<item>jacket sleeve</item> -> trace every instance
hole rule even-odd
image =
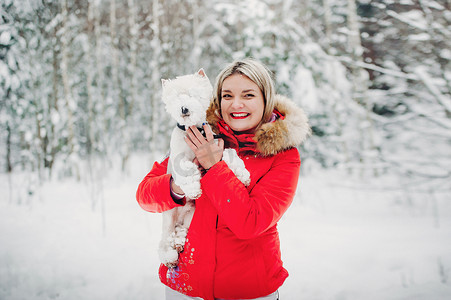
[[[208,171],[202,179],[202,187],[204,192],[216,208],[219,216],[223,219],[226,224],[237,237],[241,239],[248,239],[257,237],[276,224],[291,204],[294,197],[298,181],[300,166],[300,159],[298,150],[294,148],[278,154],[270,169],[249,192],[246,187],[242,184],[223,161],[216,164]]]
[[[171,174],[167,174],[168,157],[161,163],[155,162],[151,170],[142,181],[139,185],[136,194],[136,198],[140,206],[145,210],[151,212],[161,212],[169,210],[180,205],[175,203],[171,195],[170,186],[170,182]]]

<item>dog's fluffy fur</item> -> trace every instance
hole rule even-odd
[[[175,267],[178,262],[178,253],[183,251],[185,240],[195,209],[194,200],[202,194],[200,182],[201,174],[197,166],[193,161],[195,157],[193,152],[185,142],[185,131],[176,126],[171,135],[169,160],[168,165],[168,173],[172,174],[173,181],[185,192],[186,204],[163,213],[163,231],[159,249],[160,261],[168,267]],[[201,68],[197,73],[178,77],[172,80],[162,80],[163,89],[162,97],[166,110],[178,124],[187,128],[194,125],[199,128],[206,122],[206,111],[210,104],[212,96],[212,87],[209,80]],[[241,182],[248,186],[250,182],[250,174],[245,168],[244,162],[240,159],[234,149],[224,149],[223,159]]]

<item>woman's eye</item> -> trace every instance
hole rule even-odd
[[[254,97],[254,94],[246,94],[245,96],[246,98],[250,98]]]
[[[231,97],[231,95],[227,94],[222,95],[222,98],[225,99],[230,99]]]

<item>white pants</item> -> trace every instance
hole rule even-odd
[[[196,297],[192,297],[184,295],[178,292],[173,290],[170,288],[166,286],[166,293],[165,291],[166,296],[166,300],[202,300],[202,298]],[[278,291],[266,296],[258,298],[253,299],[255,300],[277,300],[279,299],[279,295]],[[215,299],[218,300],[227,300],[225,299]],[[235,299],[238,300],[240,299]]]

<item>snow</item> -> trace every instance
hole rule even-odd
[[[387,10],[387,14],[392,17],[397,19],[415,28],[422,30],[427,30],[427,22],[423,16],[423,14],[418,10],[411,10],[407,12],[401,13],[399,14],[391,10]]]
[[[435,9],[440,10],[444,10],[445,8],[444,6],[435,1],[428,1],[427,4],[429,7]]]
[[[11,36],[10,32],[6,31],[3,31],[0,35],[0,44],[3,45],[8,45],[11,39]]]
[[[417,42],[427,41],[431,39],[430,35],[426,33],[419,33],[421,34],[411,35],[407,38],[411,41],[419,41]]]
[[[451,60],[451,50],[447,49],[442,49],[440,52],[440,56],[444,59]]]
[[[306,68],[300,67],[297,71],[295,77],[293,81],[293,87],[295,86],[297,88],[292,88],[293,92],[293,98],[301,100],[302,107],[306,110],[310,112],[317,112],[319,109],[319,102],[317,94],[317,89],[313,77],[312,72]]]
[[[357,186],[350,180],[346,181],[346,175],[328,171],[301,178],[299,200],[288,212],[280,227],[285,263],[289,269],[290,264],[296,266],[286,284],[287,289],[292,283],[290,294],[304,295],[304,299],[448,299],[451,295],[451,287],[449,283],[441,285],[438,264],[438,259],[445,265],[449,275],[451,259],[451,243],[448,238],[451,228],[448,214],[445,222],[442,218],[440,228],[435,227],[431,210],[421,212],[419,208],[409,212],[409,208],[396,203],[397,193],[372,190]],[[297,233],[290,232],[289,227],[299,228]],[[298,245],[294,250],[292,245]],[[286,244],[287,239],[291,245]]]
[[[5,87],[9,87],[10,83],[9,82],[9,72],[8,67],[4,62],[0,60],[0,76],[1,80],[0,82],[4,80],[5,82]]]
[[[125,179],[120,176],[110,178],[104,187],[106,218],[105,234],[102,223],[101,204],[94,207],[90,197],[90,186],[69,180],[63,182],[57,181],[46,183],[24,202],[24,197],[34,191],[26,192],[19,206],[17,200],[20,195],[18,191],[24,183],[23,174],[13,174],[13,192],[12,203],[8,196],[1,200],[0,242],[2,246],[0,250],[0,299],[126,299],[162,299],[162,294],[154,291],[160,290],[156,271],[158,266],[156,247],[160,232],[160,216],[147,214],[139,208],[134,198],[134,192],[144,172],[140,171],[138,177],[129,176]],[[4,195],[11,192],[6,184],[2,184],[1,189]],[[2,175],[2,183],[7,183],[6,175]]]
[[[279,224],[283,261],[291,276],[280,289],[281,299],[287,300],[294,299],[451,299],[451,205],[447,194],[438,194],[415,198],[405,190],[396,188],[396,178],[386,177],[361,180],[340,171],[317,170],[306,162],[303,166],[297,195],[292,205]],[[0,174],[0,191],[3,196],[0,201],[0,299],[163,299],[164,289],[157,276],[158,261],[157,248],[161,231],[161,215],[144,212],[135,201],[135,192],[138,184],[152,166],[149,156],[136,155],[131,158],[130,175],[121,174],[115,167],[105,171],[103,186],[104,201],[91,199],[94,183],[84,180],[51,180],[42,184],[30,173],[14,173],[10,176]]]
[[[432,79],[428,73],[423,66],[419,66],[414,71],[425,85],[428,89],[440,103],[443,107],[445,107],[447,111],[451,111],[451,105],[447,96],[443,95],[440,91],[435,85]]]

